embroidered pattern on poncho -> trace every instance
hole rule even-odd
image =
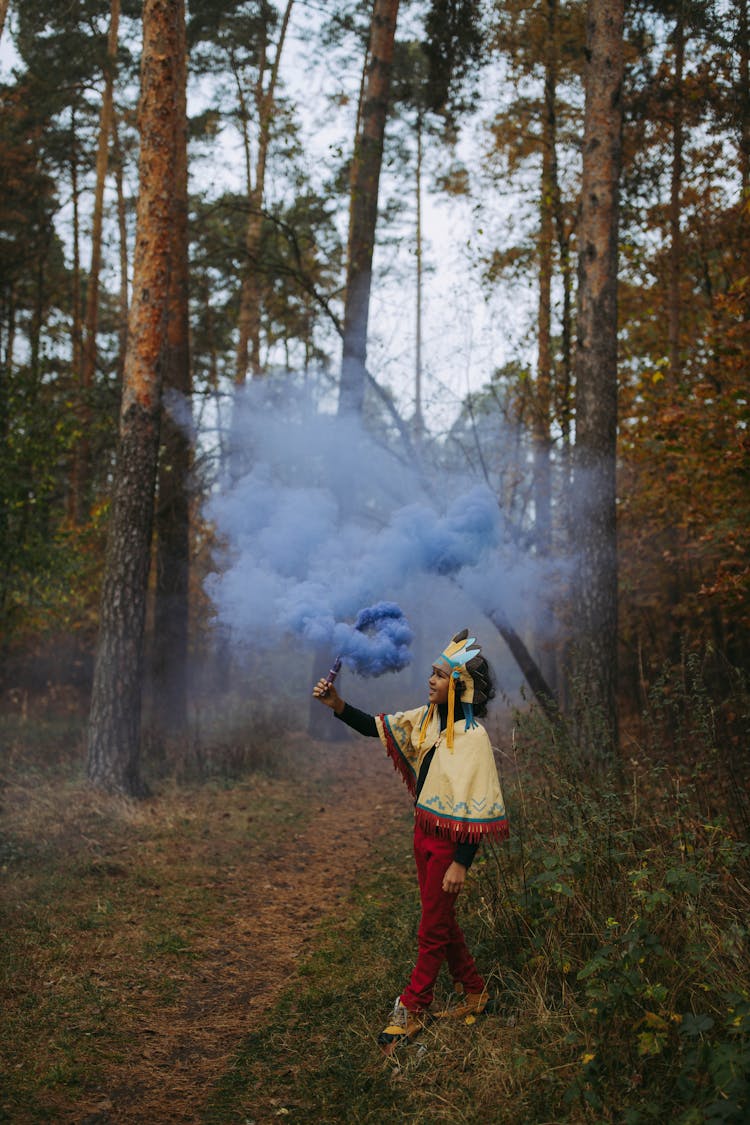
[[[422,760],[434,745],[435,753],[415,808],[418,821],[429,831],[437,828],[448,833],[452,839],[461,838],[475,843],[487,835],[500,840],[509,834],[503,799],[491,745],[485,729],[478,723],[468,729],[460,720],[456,725],[453,751],[449,750],[437,714],[429,715],[428,708],[423,707],[408,711],[376,716],[376,723],[382,743],[413,796]],[[421,726],[428,723],[420,741]]]

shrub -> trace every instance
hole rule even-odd
[[[665,676],[637,739],[630,738],[632,758],[609,769],[582,759],[568,728],[550,725],[536,712],[517,717],[511,775],[505,778],[512,830],[509,845],[487,849],[482,866],[483,923],[495,942],[500,975],[515,986],[521,1031],[555,1059],[557,1113],[628,1122],[741,1122],[749,1114],[750,1004],[745,969],[748,962],[749,850],[727,808],[732,789],[715,787],[708,802],[701,786],[718,772],[717,709],[700,679],[698,664],[688,661],[686,676]],[[674,720],[669,752],[656,756],[669,710]],[[741,689],[733,704],[735,714],[749,710]]]

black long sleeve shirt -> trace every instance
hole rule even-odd
[[[362,735],[370,737],[379,737],[375,717],[346,703],[341,714],[334,713],[338,719]],[[478,845],[459,838],[456,848],[454,859],[468,870],[472,863],[478,849]],[[426,754],[422,762],[416,782],[415,793],[415,804],[418,799],[428,773],[435,751],[434,745]],[[447,707],[439,706],[441,729],[445,726],[447,715]]]

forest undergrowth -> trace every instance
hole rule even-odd
[[[316,922],[293,971],[286,969],[266,1001],[215,1048],[211,1082],[193,1096],[194,1116],[169,1115],[168,1083],[187,1093],[198,1072],[190,1054],[163,1059],[166,1086],[159,1121],[264,1122],[275,1120],[376,1123],[384,1120],[511,1123],[592,1122],[740,1125],[750,1115],[750,992],[747,979],[750,890],[746,781],[741,771],[750,697],[739,675],[720,699],[705,685],[700,661],[690,659],[658,681],[643,719],[628,724],[621,763],[611,771],[580,757],[568,728],[552,727],[533,710],[520,715],[498,755],[511,821],[510,842],[482,849],[460,906],[462,926],[498,1000],[499,1012],[471,1023],[438,1021],[392,1062],[380,1058],[375,1039],[413,961],[418,911],[410,858],[408,809],[368,844],[359,876]],[[228,941],[238,903],[236,890],[278,826],[299,821],[298,791],[288,779],[255,772],[238,779],[162,782],[155,806],[123,805],[117,816],[52,754],[46,778],[40,759],[22,791],[15,769],[5,776],[2,878],[8,888],[2,959],[6,1088],[0,1101],[1,1120],[138,1121],[137,1092],[128,1116],[117,1116],[113,1075],[137,1083],[138,1068],[205,967],[208,948]],[[246,971],[224,958],[212,983],[214,1011]],[[367,783],[389,804],[387,761]],[[298,775],[302,758],[287,734],[283,769]],[[187,1031],[197,1057],[206,1015],[198,1013]],[[266,812],[249,821],[248,804],[259,791]],[[262,951],[257,947],[233,950],[249,962]],[[275,933],[288,913],[282,902],[274,917]],[[439,1002],[448,998],[448,981],[441,980]]]

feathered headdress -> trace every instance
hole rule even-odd
[[[449,678],[446,731],[446,744],[452,750],[454,739],[454,721],[456,688],[461,684],[462,690],[460,697],[465,721],[465,731],[477,726],[473,711],[474,695],[474,678],[466,665],[482,652],[474,637],[469,637],[468,630],[463,630],[454,637],[435,662],[434,667],[440,668],[447,672]],[[420,732],[420,745],[433,716],[435,706],[433,702],[429,708],[421,725]]]

